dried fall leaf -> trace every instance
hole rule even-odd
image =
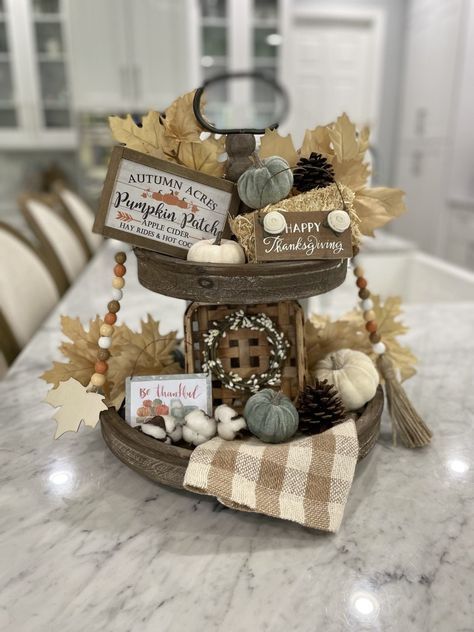
[[[177,144],[176,151],[176,158],[178,162],[192,169],[218,177],[222,177],[224,173],[225,163],[217,161],[219,156],[225,151],[225,138],[216,139],[212,136],[204,141],[192,142],[181,141]]]
[[[130,148],[158,158],[166,158],[162,148],[164,141],[164,127],[159,113],[155,111],[151,111],[142,118],[142,127],[136,125],[130,114],[123,118],[116,116],[109,117],[109,123],[114,139]]]
[[[49,391],[44,401],[54,407],[61,408],[53,416],[57,423],[57,427],[55,435],[55,440],[63,434],[68,431],[77,432],[81,423],[91,427],[95,427],[99,420],[100,412],[107,409],[103,395],[87,391],[86,387],[72,377],[66,381],[62,381],[57,387]]]
[[[347,114],[344,113],[338,117],[335,123],[328,128],[328,132],[334,154],[338,161],[341,162],[358,158],[359,150],[358,136],[355,124],[351,122]]]
[[[417,359],[408,347],[401,346],[397,339],[397,337],[404,334],[410,329],[401,322],[397,320],[402,313],[400,297],[388,297],[383,303],[378,295],[371,295],[374,305],[375,319],[378,325],[378,331],[387,349],[387,353],[396,368],[400,371],[401,379],[403,380],[407,379],[416,373],[415,364],[417,363]],[[371,353],[372,356],[375,361],[375,354]]]
[[[147,320],[141,322],[141,333],[134,332],[128,328],[123,329],[117,334],[116,347],[113,358],[114,361],[109,364],[109,378],[113,385],[110,395],[111,403],[117,407],[123,402],[126,378],[135,375],[174,374],[183,372],[181,368],[175,359],[174,353],[178,344],[175,331],[164,335],[160,333],[159,322],[148,315]]]
[[[200,134],[203,130],[194,115],[192,106],[195,92],[194,90],[179,97],[167,108],[164,119],[164,124],[166,135],[174,141],[199,141]]]
[[[362,351],[366,353],[370,351],[370,344],[365,331],[363,332],[359,329],[356,323],[344,320],[340,320],[332,321],[329,316],[312,315],[310,319],[305,322],[305,341],[308,369],[312,374],[316,368],[316,364],[328,354],[339,349],[349,348]]]
[[[333,166],[335,175],[337,181],[347,186],[351,189],[356,192],[364,187],[370,174],[370,169],[368,164],[355,159],[339,162],[336,158],[331,161]]]
[[[374,230],[383,226],[396,217],[400,216],[407,210],[403,198],[404,192],[399,189],[388,188],[384,187],[377,187],[373,188],[365,188],[357,191],[354,200],[354,206],[357,214],[361,220],[360,229],[364,235],[374,236]]]
[[[312,130],[306,130],[304,137],[302,146],[299,153],[300,153],[301,157],[309,157],[312,152],[320,153],[327,157],[333,156],[333,152],[330,139],[328,126],[318,126]]]
[[[287,161],[290,167],[294,167],[299,159],[290,134],[286,136],[281,136],[277,130],[271,130],[267,129],[261,139],[259,154],[261,158],[267,158],[276,155],[281,157]]]
[[[53,368],[43,373],[41,378],[56,387],[62,382],[72,377],[79,381],[83,386],[87,386],[94,371],[97,353],[97,342],[100,336],[99,330],[102,320],[97,316],[89,322],[89,330],[85,329],[79,318],[73,318],[66,316],[61,316],[61,328],[63,334],[73,342],[62,342],[59,347],[62,354],[67,358],[69,362],[53,362]]]

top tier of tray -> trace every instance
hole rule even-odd
[[[192,262],[164,255],[140,248],[135,248],[138,264],[138,277],[141,284],[149,290],[164,295],[196,302],[216,304],[248,304],[267,303],[306,298],[325,293],[341,285],[346,277],[347,265],[346,260],[324,260],[260,263],[236,265],[205,264]]]

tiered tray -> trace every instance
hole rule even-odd
[[[310,297],[328,292],[342,284],[346,276],[347,267],[346,260],[326,260],[264,263],[235,265],[201,264],[186,261],[139,248],[134,248],[138,263],[138,277],[141,284],[149,290],[168,296],[197,302],[215,304],[234,304],[249,305],[259,303],[269,303]]]
[[[192,450],[180,447],[164,444],[130,427],[114,409],[110,409],[101,413],[101,429],[104,440],[114,455],[129,467],[140,474],[156,482],[176,488],[182,488],[185,473]],[[356,425],[359,442],[359,461],[363,459],[373,448],[378,437],[383,406],[383,392],[380,386],[375,396],[365,407],[360,415],[356,420]]]

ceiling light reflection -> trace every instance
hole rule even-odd
[[[49,480],[53,485],[60,486],[64,486],[72,481],[72,473],[66,470],[57,471],[53,472],[49,475]]]
[[[380,607],[378,600],[372,593],[365,591],[359,591],[352,594],[350,598],[350,603],[353,616],[354,614],[359,620],[372,621],[378,617]]]
[[[468,471],[469,469],[469,465],[467,462],[460,459],[453,459],[449,461],[448,462],[448,466],[451,471],[457,474],[462,474]]]

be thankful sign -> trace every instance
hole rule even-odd
[[[302,211],[281,213],[273,211],[275,215],[274,222],[267,222],[263,213],[254,214],[256,251],[256,260],[261,262],[267,261],[318,259],[340,259],[352,257],[352,244],[350,222],[348,214],[344,211]],[[333,229],[328,220],[329,213],[338,213],[343,215],[333,215],[331,219],[348,220],[342,226],[333,221]]]
[[[233,214],[239,203],[236,187],[233,183],[122,147],[115,147],[112,154],[94,227],[94,231],[141,247],[171,255],[186,258],[187,251],[196,241],[215,238],[219,232],[226,232],[228,213]]]

